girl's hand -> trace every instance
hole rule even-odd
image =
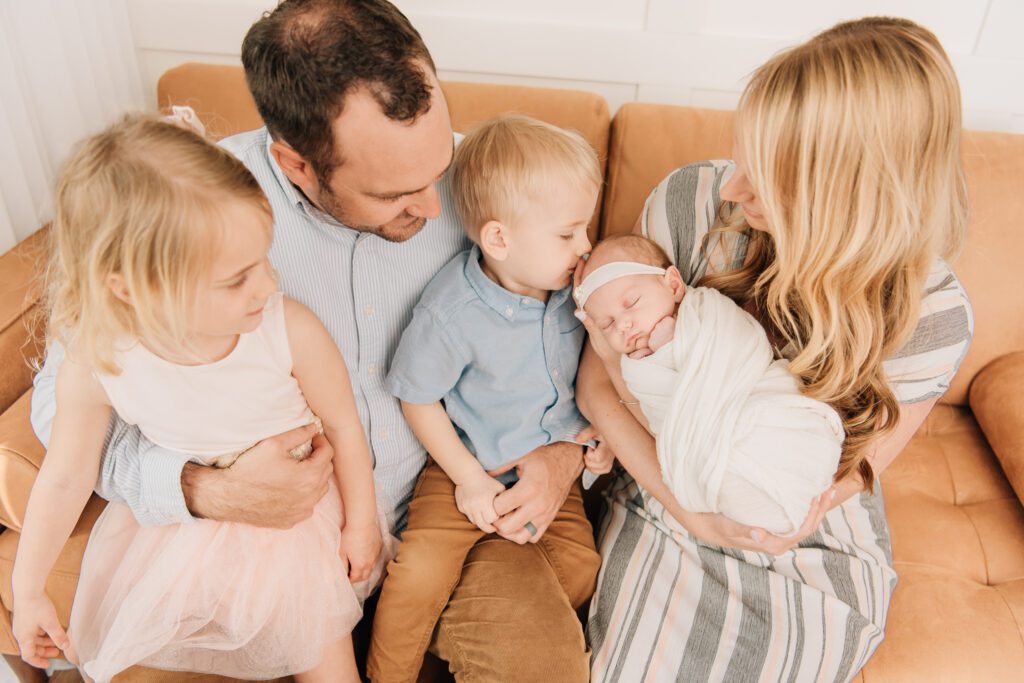
[[[795,547],[798,543],[817,531],[835,495],[835,488],[831,487],[812,502],[808,514],[800,528],[792,536],[779,536],[769,533],[763,529],[740,524],[720,514],[705,514],[701,515],[705,523],[704,529],[692,532],[706,542],[725,547],[737,548],[772,555],[780,555]]]
[[[598,443],[596,447],[586,447],[584,453],[584,465],[587,470],[596,475],[604,474],[611,471],[615,458],[614,452],[607,446],[602,437],[593,426],[588,426],[576,436],[576,443],[584,444],[588,441],[593,440]]]
[[[22,659],[31,666],[46,669],[49,665],[49,659],[60,658],[62,649],[71,662],[78,660],[71,647],[67,634],[60,624],[53,602],[43,593],[28,597],[21,597],[15,600],[13,623],[13,635],[17,641]]]
[[[343,564],[347,569],[349,581],[353,583],[365,580],[369,578],[375,566],[382,547],[382,541],[380,529],[377,523],[373,523],[354,527],[346,523],[341,533],[340,554]]]
[[[458,509],[481,530],[487,533],[494,533],[497,529],[492,525],[498,518],[494,505],[494,500],[497,495],[505,491],[505,486],[482,470],[478,474],[474,474],[468,479],[456,485],[455,496]]]

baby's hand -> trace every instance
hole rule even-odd
[[[341,533],[340,555],[343,562],[347,567],[349,580],[354,583],[369,578],[376,564],[382,545],[381,533],[377,522],[356,527],[346,524]]]
[[[498,517],[493,504],[495,497],[505,491],[505,486],[482,470],[477,474],[473,475],[468,480],[456,485],[455,494],[458,509],[481,530],[487,533],[492,533],[496,531],[493,523]]]
[[[668,316],[657,323],[648,337],[647,343],[649,348],[653,352],[671,342],[674,336],[676,321],[674,317]]]

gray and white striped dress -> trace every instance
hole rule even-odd
[[[880,488],[854,497],[829,512],[818,531],[779,557],[710,545],[696,539],[674,521],[664,508],[622,471],[605,494],[608,506],[598,536],[603,561],[586,631],[593,652],[592,680],[596,682],[661,681],[847,681],[855,675],[882,641],[888,606],[896,581]],[[703,244],[720,207],[719,188],[735,169],[730,161],[713,161],[686,166],[669,175],[649,196],[643,214],[644,232],[663,246],[690,285],[709,270],[729,269],[743,263],[747,238],[741,234],[714,234]],[[969,300],[948,265],[937,260],[924,293],[919,325],[907,346],[884,364],[898,400],[910,404],[945,393],[969,345],[973,327]]]

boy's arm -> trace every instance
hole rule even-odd
[[[494,508],[494,497],[504,491],[504,486],[488,474],[476,458],[470,453],[461,440],[441,403],[417,404],[401,401],[403,412],[409,425],[429,454],[441,467],[456,486],[456,500],[458,509],[483,531],[490,533],[495,531],[493,524],[498,516]]]

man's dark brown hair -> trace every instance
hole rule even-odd
[[[320,182],[325,185],[341,160],[335,156],[331,122],[342,112],[346,96],[355,88],[367,87],[387,117],[397,121],[412,122],[429,109],[431,90],[424,68],[436,69],[419,33],[396,7],[385,0],[286,0],[251,26],[242,44],[242,59],[247,81],[260,114],[273,137],[285,142],[312,164]]]

